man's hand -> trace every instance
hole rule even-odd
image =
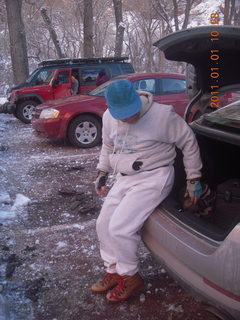
[[[201,184],[199,180],[187,180],[187,185],[186,192],[184,196],[185,197],[189,196],[192,203],[192,204],[196,204],[199,199],[202,192],[202,188]]]
[[[108,175],[108,173],[100,170],[99,172],[98,170],[98,175],[96,180],[95,183],[95,190],[98,195],[104,195],[106,192],[106,183]]]

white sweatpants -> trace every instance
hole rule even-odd
[[[172,189],[174,178],[174,169],[172,165],[167,167],[163,167],[150,171],[141,172],[131,176],[123,176],[119,174],[115,183],[109,192],[101,210],[100,214],[97,220],[97,232],[100,243],[100,252],[107,272],[112,273],[117,273],[121,275],[134,275],[138,270],[138,259],[137,252],[140,241],[140,236],[138,232],[141,228],[144,222],[158,205],[165,199]]]

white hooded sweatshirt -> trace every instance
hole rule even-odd
[[[139,94],[142,101],[142,108],[139,119],[135,122],[130,124],[113,118],[107,109],[103,116],[103,131],[102,135],[103,141],[102,148],[97,168],[106,172],[114,171],[114,173],[120,173],[128,175],[132,175],[142,171],[153,170],[160,167],[173,165],[176,154],[175,146],[183,151],[183,158],[187,179],[193,179],[200,178],[202,165],[198,145],[194,134],[189,126],[174,110],[172,106],[164,105],[154,102],[152,94],[140,91]]]

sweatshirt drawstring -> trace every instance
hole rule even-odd
[[[113,170],[113,172],[110,177],[108,185],[110,188],[114,183],[116,179],[116,177],[117,171],[116,173],[117,166],[119,159],[120,156],[124,149],[127,137],[129,130],[130,125],[128,124],[126,131],[121,148],[117,156],[117,157]],[[116,136],[114,141],[114,145],[113,152],[111,153],[115,154],[116,152],[117,142],[118,136],[118,132],[119,120],[117,123],[117,129]]]

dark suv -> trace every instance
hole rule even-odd
[[[133,66],[127,62],[128,58],[126,57],[107,57],[103,58],[69,59],[48,60],[42,61],[39,66],[24,83],[12,88],[9,92],[8,100],[10,101],[0,107],[0,112],[5,113],[13,113],[17,118],[25,123],[31,123],[32,113],[37,105],[46,101],[53,100],[71,95],[71,80],[73,75],[78,81],[79,86],[78,90],[78,94],[84,94],[96,87],[96,78],[100,70],[104,69],[108,78],[111,78],[121,74],[132,73],[134,72]]]

